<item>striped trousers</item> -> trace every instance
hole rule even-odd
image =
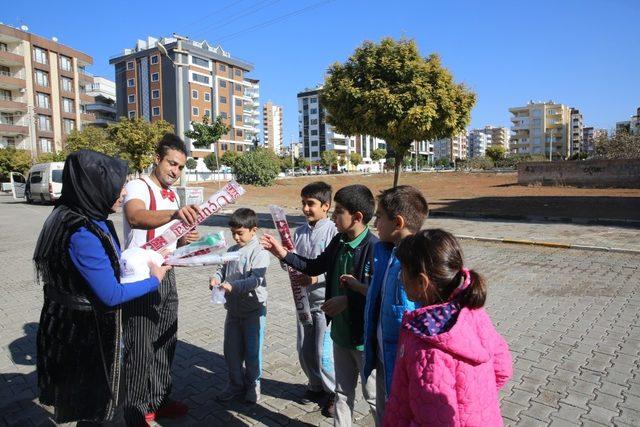
[[[171,366],[175,353],[177,338],[177,329],[178,299],[174,271],[169,270],[155,293],[150,293],[129,302],[123,306],[124,372],[124,417],[127,425],[135,425],[143,422],[145,413],[157,411],[160,406],[166,402],[171,391]]]

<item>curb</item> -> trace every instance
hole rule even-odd
[[[458,239],[479,241],[495,243],[516,244],[522,245],[537,246],[553,248],[570,249],[596,251],[618,253],[625,253],[637,255],[640,255],[640,250],[634,249],[621,248],[597,246],[574,244],[558,242],[551,242],[530,240],[510,239],[496,238],[475,236],[463,235],[455,235]]]

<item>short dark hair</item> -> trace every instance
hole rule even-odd
[[[353,215],[357,212],[361,212],[363,216],[363,223],[367,225],[373,216],[375,208],[375,199],[370,189],[363,185],[357,184],[344,187],[337,191],[334,197],[334,201],[338,203]]]
[[[258,226],[258,219],[256,213],[252,209],[246,208],[240,208],[235,210],[229,219],[229,223],[228,224],[230,228],[243,228],[252,229]]]
[[[450,299],[454,290],[460,285],[464,275],[463,252],[457,239],[450,233],[441,229],[426,229],[404,238],[398,246],[396,255],[401,264],[403,274],[413,279],[423,273],[429,278],[429,286],[423,290],[427,304],[430,305],[446,301]],[[473,269],[469,271],[471,281],[470,285],[460,294],[459,299],[461,305],[470,309],[483,307],[487,294],[485,279]]]
[[[317,199],[322,204],[331,204],[332,191],[332,187],[328,184],[322,181],[317,181],[308,184],[302,188],[300,195],[303,197]]]
[[[382,190],[378,197],[378,206],[387,216],[392,221],[398,214],[404,218],[407,229],[413,233],[417,232],[421,229],[424,222],[428,216],[429,210],[427,200],[419,190],[412,186],[402,185],[390,189]]]
[[[182,152],[187,157],[187,149],[185,143],[176,135],[172,133],[166,133],[163,137],[159,142],[156,148],[156,153],[162,160],[169,150],[174,150]]]

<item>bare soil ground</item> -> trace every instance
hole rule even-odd
[[[517,185],[517,173],[470,173],[446,172],[444,173],[406,173],[401,175],[400,184],[412,185],[420,189],[426,196],[433,212],[447,212],[461,214],[531,216],[566,218],[640,220],[640,189],[614,188],[592,188],[537,186],[525,186]],[[344,186],[354,184],[363,184],[369,187],[375,195],[381,190],[392,186],[393,174],[350,174],[301,177],[279,179],[273,186],[268,188],[249,186],[244,186],[247,192],[239,202],[242,206],[265,207],[271,204],[277,204],[290,209],[297,209],[300,203],[299,194],[301,188],[308,183],[317,180],[324,181],[333,186],[334,192]],[[210,182],[202,184],[205,188],[205,197],[216,191],[219,184]]]

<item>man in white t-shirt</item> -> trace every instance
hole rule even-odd
[[[147,425],[157,417],[177,418],[186,414],[189,408],[183,403],[169,399],[172,383],[170,370],[176,348],[178,299],[174,273],[171,269],[165,276],[156,293],[151,293],[123,305],[124,373],[125,382],[124,397],[124,414],[127,425]],[[167,134],[158,144],[154,168],[150,175],[127,182],[123,212],[126,247],[140,247],[149,240],[162,234],[172,220],[179,219],[189,224],[195,224],[199,209],[195,204],[179,208],[178,196],[171,186],[179,179],[186,162],[187,154],[184,142],[174,134]],[[168,248],[172,249],[197,240],[198,234],[195,229]]]

